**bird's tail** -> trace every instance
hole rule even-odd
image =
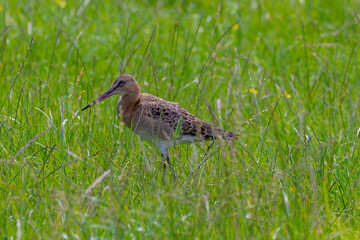
[[[233,132],[225,130],[221,128],[215,126],[211,124],[204,122],[203,121],[201,128],[201,134],[204,140],[208,140],[213,139],[217,140],[218,139],[223,139],[229,141],[233,140],[238,138],[239,135]]]
[[[223,130],[224,131],[222,135],[224,136],[222,136],[225,140],[229,140],[230,141],[238,138],[239,136],[239,134],[229,131]]]

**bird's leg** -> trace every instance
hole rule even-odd
[[[173,178],[173,182],[175,182],[177,179],[175,172],[172,165],[171,164],[169,157],[169,154],[166,154],[166,159],[170,169],[172,173]]]
[[[163,181],[163,185],[165,185],[166,170],[166,164],[164,160],[164,155],[165,154],[161,153],[161,158],[163,162],[164,168],[163,172],[163,176],[162,181]]]
[[[162,153],[161,152],[161,157],[164,163],[163,162],[164,166],[163,179],[163,184],[165,184],[166,170],[166,165],[168,165],[171,172],[172,172],[173,179],[174,183],[177,179],[175,172],[169,158],[169,154],[167,150],[164,154]],[[164,159],[165,157],[166,161],[165,163]]]

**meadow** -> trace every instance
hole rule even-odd
[[[360,238],[360,167],[359,158],[360,110],[359,47],[360,25],[360,1],[281,0],[177,1],[53,0],[0,0],[0,237],[6,239],[353,239]],[[154,146],[141,139],[119,121],[116,114],[117,97],[112,97],[83,112],[81,108],[107,90],[120,72],[134,75],[145,92],[179,103],[199,118],[238,133],[241,137],[229,144],[222,141],[173,146],[169,154],[179,181],[175,185],[169,176],[163,185],[161,155]]]

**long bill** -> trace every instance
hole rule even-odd
[[[105,99],[110,97],[115,94],[114,90],[111,88],[108,90],[99,97],[91,102],[91,103],[86,106],[87,107],[82,108],[82,111],[94,105],[99,102],[104,100]]]

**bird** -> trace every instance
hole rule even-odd
[[[154,144],[160,151],[164,169],[163,176],[163,181],[166,174],[166,168],[169,167],[173,177],[173,181],[176,181],[177,177],[170,161],[169,148],[173,143],[190,143],[200,141],[223,139],[227,141],[230,141],[238,137],[238,134],[223,129],[200,119],[195,116],[175,102],[171,102],[159,97],[146,93],[141,93],[141,87],[135,78],[128,74],[120,74],[115,80],[107,91],[82,109],[82,111],[114,95],[120,95],[116,110],[118,118],[123,121],[125,125],[142,138]]]

